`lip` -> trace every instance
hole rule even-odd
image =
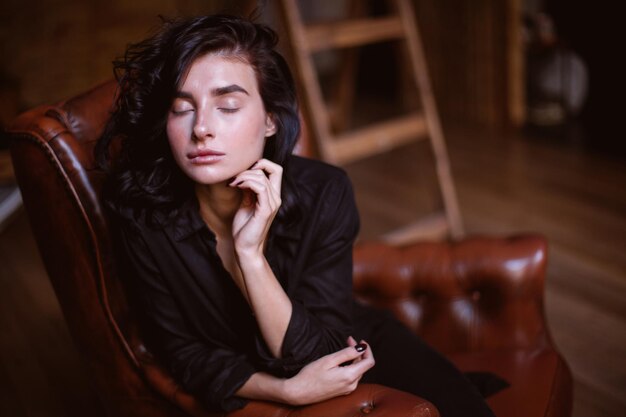
[[[187,156],[191,163],[196,164],[208,164],[217,162],[221,160],[225,155],[225,153],[209,149],[204,150],[199,150],[188,153]]]

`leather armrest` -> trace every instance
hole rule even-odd
[[[547,241],[539,235],[522,235],[507,238],[477,237],[453,243],[443,242],[421,242],[402,247],[395,247],[382,243],[364,243],[355,248],[354,275],[355,296],[366,303],[390,310],[402,321],[440,350],[449,352],[482,349],[525,347],[535,344],[546,336],[543,315],[543,291],[547,254]]]
[[[294,417],[351,417],[366,414],[373,416],[406,417],[439,416],[436,407],[427,401],[412,394],[375,384],[360,384],[355,391],[348,395],[338,397],[308,406],[294,407],[282,404],[264,401],[250,401],[248,405],[242,409],[226,414],[208,412],[193,396],[183,391],[172,378],[154,359],[142,345],[138,355],[143,373],[150,386],[171,402],[175,404],[187,414],[196,417]]]
[[[230,413],[227,417],[256,417],[261,416],[284,417],[352,417],[366,414],[375,417],[418,417],[425,416],[431,417],[440,416],[434,405],[412,394],[375,384],[362,384],[350,395],[338,397],[318,403],[302,407],[292,407],[261,401],[253,401],[243,409]]]

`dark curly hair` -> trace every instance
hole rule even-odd
[[[282,196],[283,204],[278,216],[284,218],[296,211],[297,193],[289,178],[288,156],[292,153],[300,131],[297,100],[293,79],[285,60],[275,49],[278,41],[276,33],[268,27],[243,18],[224,15],[213,15],[185,19],[165,20],[159,30],[152,36],[127,48],[124,58],[114,62],[114,70],[118,85],[118,93],[113,112],[95,149],[97,164],[109,174],[104,191],[105,199],[110,208],[119,213],[131,209],[135,216],[144,209],[151,222],[155,219],[154,213],[163,213],[168,220],[174,217],[194,193],[192,181],[181,172],[173,158],[166,135],[167,115],[176,92],[191,64],[201,56],[212,53],[238,57],[251,65],[255,72],[265,110],[273,116],[277,129],[275,135],[265,143],[264,157],[283,166],[284,175]],[[110,153],[112,143],[121,140],[120,153],[112,160]]]

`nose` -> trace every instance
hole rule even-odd
[[[207,112],[197,111],[193,129],[194,139],[198,141],[203,141],[215,137],[214,124],[211,119],[210,114],[207,114]]]

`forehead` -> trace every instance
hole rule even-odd
[[[186,74],[181,81],[181,89],[194,88],[201,88],[204,86],[212,88],[236,84],[248,89],[258,91],[258,85],[255,70],[242,56],[212,53],[197,57],[191,64]]]

